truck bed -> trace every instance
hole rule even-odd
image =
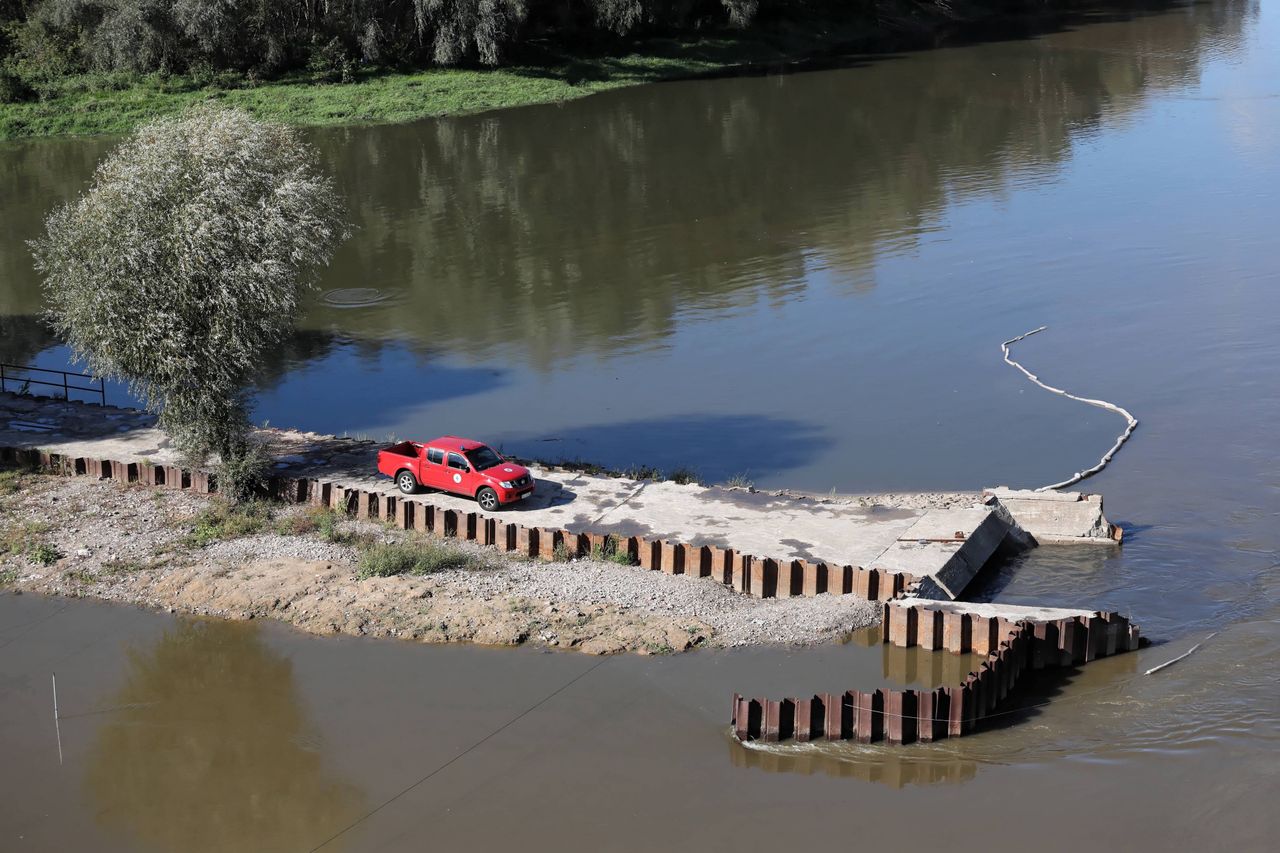
[[[406,467],[412,468],[417,475],[416,463],[419,458],[420,445],[410,441],[405,441],[390,446],[379,451],[377,459],[379,472],[394,477],[399,470]]]

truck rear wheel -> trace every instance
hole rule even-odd
[[[412,494],[416,492],[418,488],[418,484],[412,472],[405,470],[401,470],[396,477],[396,483],[399,491],[405,494]]]
[[[497,509],[500,505],[499,497],[495,490],[489,487],[483,487],[477,492],[476,499],[480,506],[487,511],[492,511]]]

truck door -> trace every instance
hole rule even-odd
[[[469,463],[461,453],[449,452],[447,459],[447,472],[449,481],[444,487],[449,491],[468,496],[473,495],[477,486],[476,481],[479,475],[473,472]]]
[[[445,459],[445,452],[437,448],[428,447],[425,452],[421,464],[420,484],[429,488],[440,489],[446,489],[450,479],[444,465]]]

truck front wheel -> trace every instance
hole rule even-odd
[[[483,487],[477,492],[476,499],[483,510],[490,511],[496,510],[500,504],[498,495],[494,489],[487,487]]]
[[[412,494],[416,492],[418,488],[418,484],[413,474],[408,470],[401,470],[396,477],[396,483],[399,491],[405,494]]]

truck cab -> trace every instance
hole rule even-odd
[[[484,510],[494,510],[527,497],[534,492],[534,482],[527,468],[506,459],[483,442],[451,436],[443,436],[427,442],[403,442],[378,451],[378,471],[392,477],[402,493],[413,494],[423,487],[475,498]]]

